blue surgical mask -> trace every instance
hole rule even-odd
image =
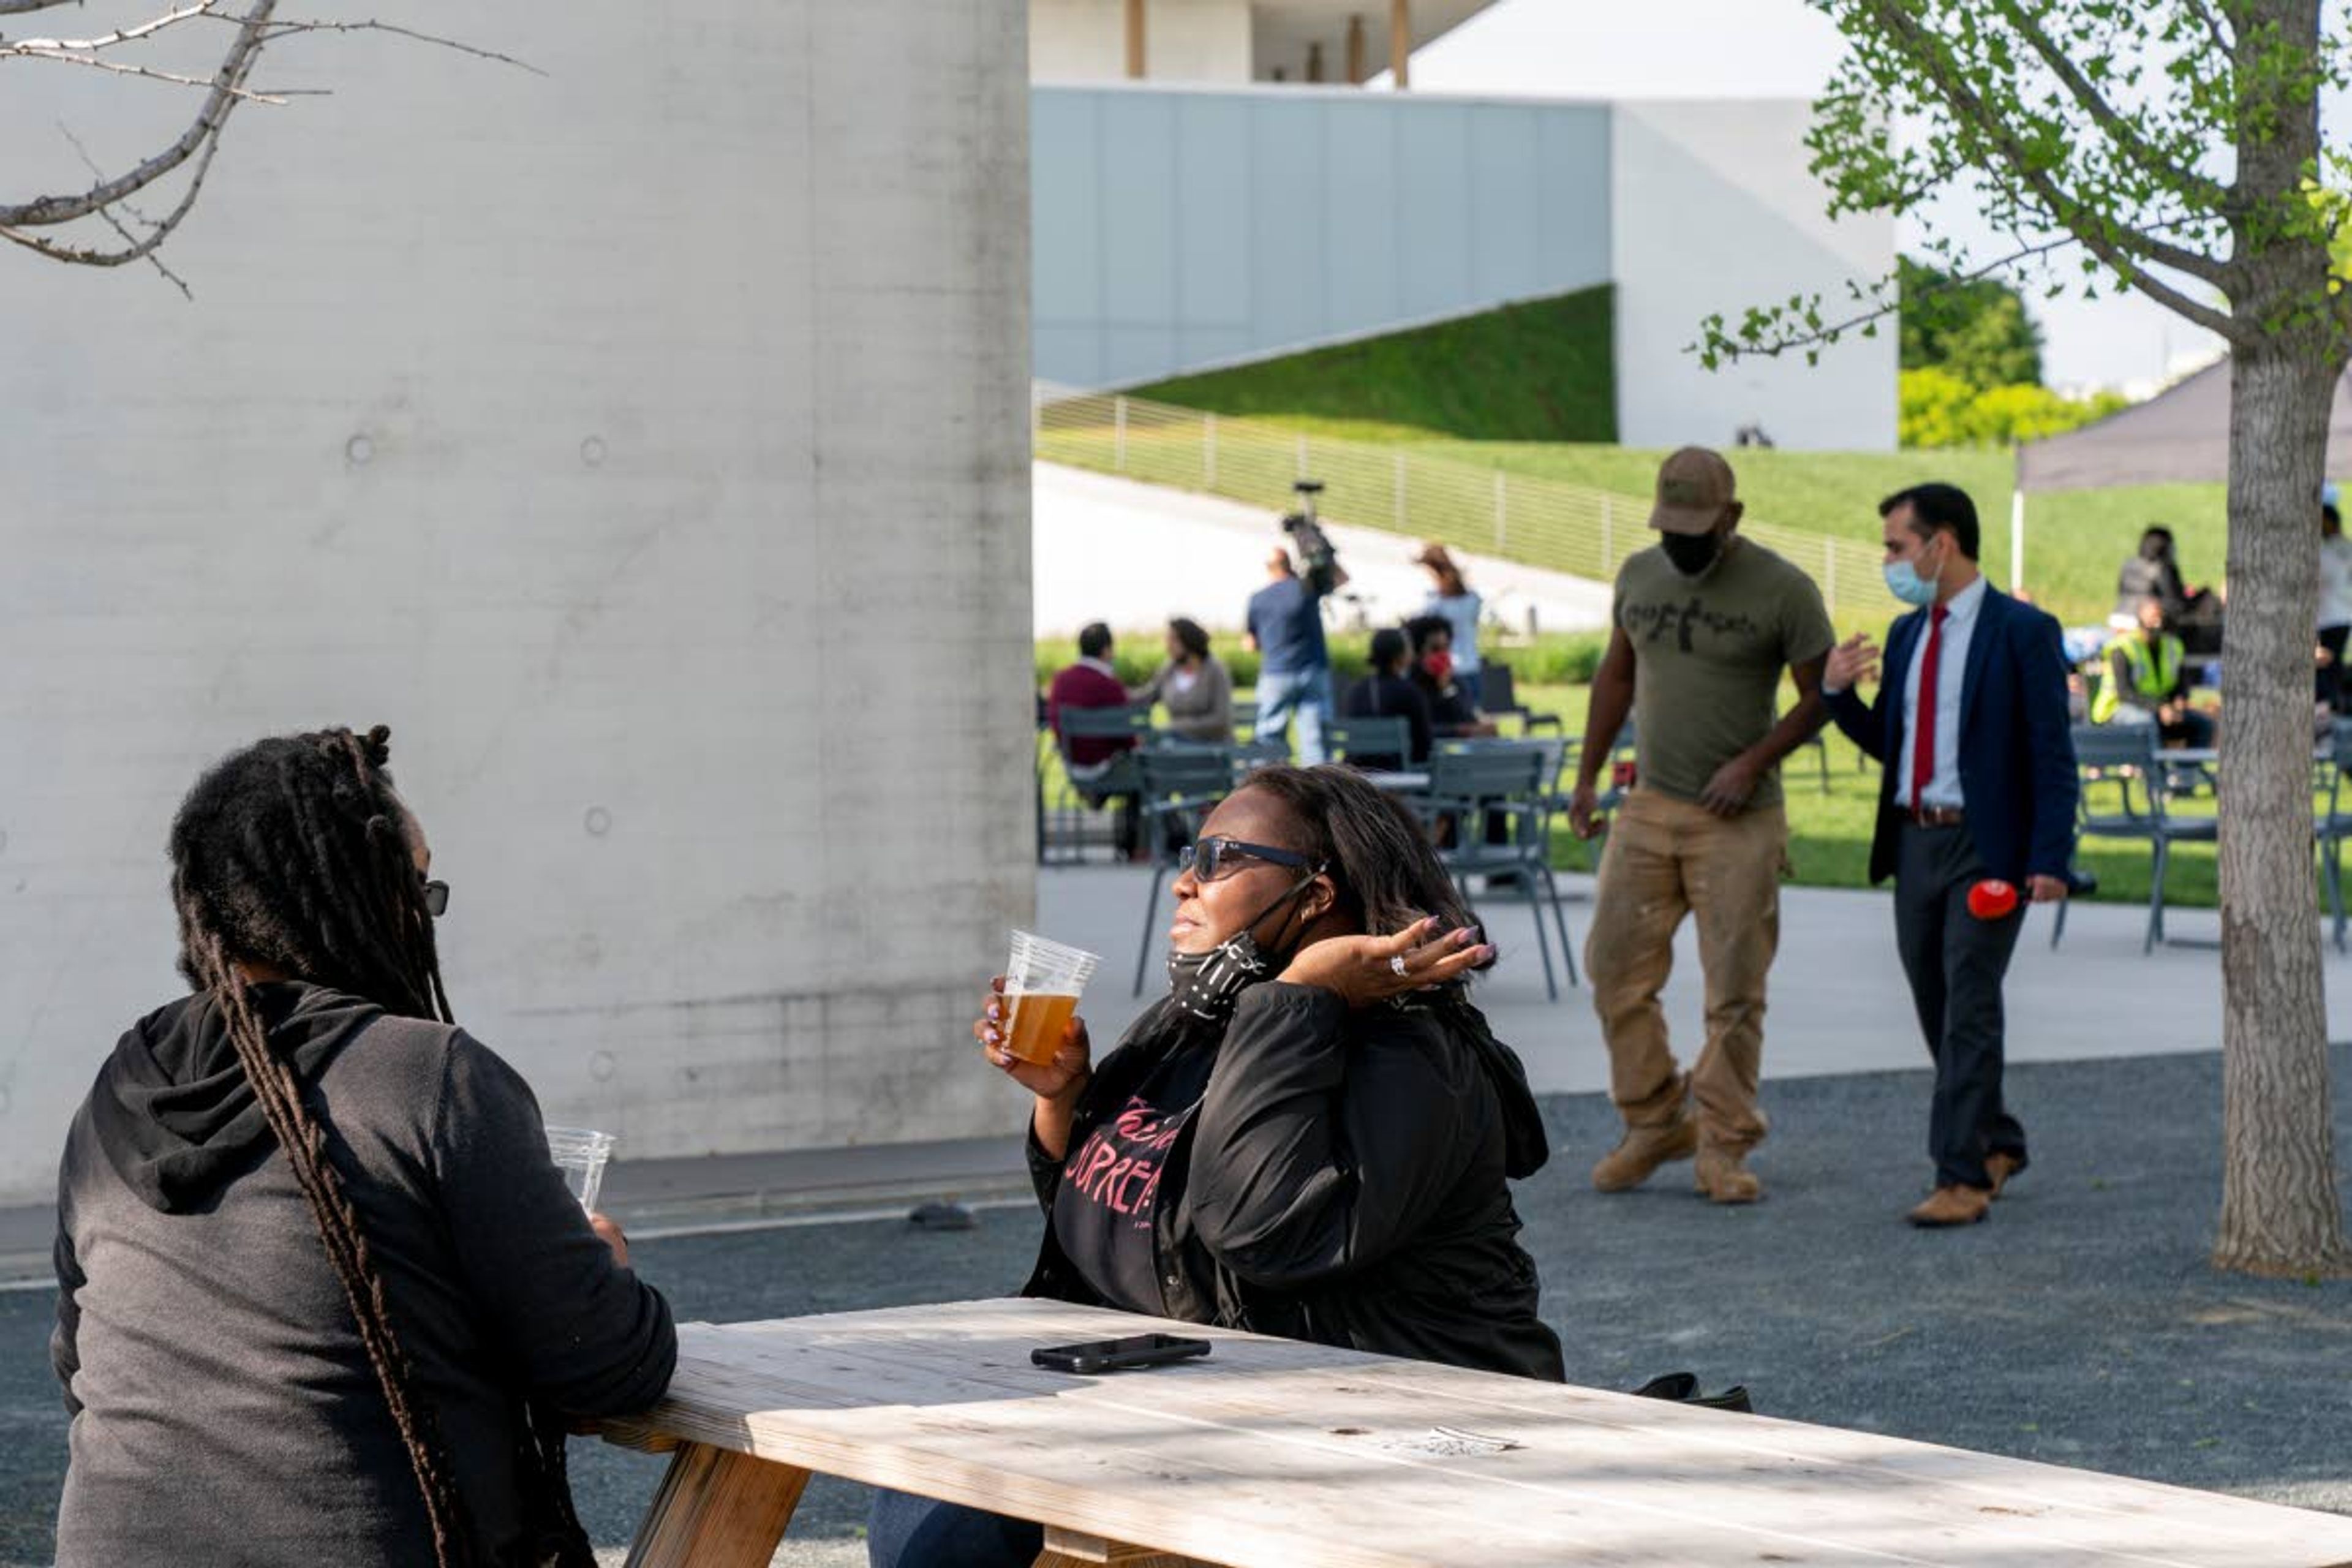
[[[1937,593],[1934,581],[1921,578],[1911,563],[1905,561],[1886,564],[1884,569],[1885,580],[1891,594],[1900,601],[1912,606],[1924,606],[1932,603]]]
[[[1912,561],[1901,561],[1885,564],[1883,570],[1885,582],[1890,593],[1900,601],[1910,605],[1923,607],[1934,603],[1937,594],[1941,567],[1935,577],[1921,577]]]

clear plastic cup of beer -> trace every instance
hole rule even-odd
[[[1036,1065],[1049,1064],[1061,1048],[1066,1028],[1087,982],[1100,960],[1097,954],[1017,930],[1013,932],[1003,993],[1004,1017],[1002,1026],[1004,1048],[1016,1058]]]

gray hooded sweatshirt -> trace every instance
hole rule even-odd
[[[201,994],[163,1007],[125,1034],[73,1122],[61,1165],[57,1264],[61,1296],[52,1355],[73,1420],[58,1536],[58,1565],[431,1563],[433,1551],[419,1487],[308,1206],[241,1071],[217,1007]],[[552,1165],[534,1097],[517,1073],[461,1029],[387,1015],[373,1005],[329,989],[288,983],[255,988],[272,1050],[292,1058],[353,1205],[451,1468],[478,1563],[521,1561],[530,1551],[525,1405],[593,1416],[642,1410],[665,1391],[677,1357],[673,1320],[662,1296],[614,1261]]]

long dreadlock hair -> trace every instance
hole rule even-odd
[[[169,846],[184,975],[218,1005],[241,1066],[303,1194],[416,1476],[440,1568],[459,1568],[477,1560],[431,1405],[400,1339],[358,1215],[329,1155],[325,1133],[289,1061],[272,1051],[243,967],[259,964],[371,1001],[393,1015],[453,1023],[406,815],[387,772],[389,729],[379,725],[362,734],[340,728],[265,740],[218,763],[187,795],[172,826]],[[575,1533],[558,1434],[551,1456],[536,1414],[531,1439],[560,1498],[556,1520]]]

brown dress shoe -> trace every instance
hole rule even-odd
[[[1987,1217],[1992,1194],[1986,1190],[1960,1184],[1940,1186],[1926,1200],[1911,1210],[1906,1217],[1913,1226],[1927,1228],[1949,1227],[1980,1222]]]
[[[1738,1205],[1756,1202],[1761,1195],[1761,1180],[1744,1166],[1744,1153],[1707,1145],[1697,1152],[1695,1173],[1696,1188],[1701,1194],[1718,1205]]]
[[[2006,1152],[1995,1152],[1986,1157],[1985,1165],[1990,1183],[1990,1195],[1994,1198],[2000,1198],[2008,1181],[2024,1168],[2024,1162],[2017,1156]]]
[[[1698,1147],[1698,1130],[1696,1121],[1685,1115],[1673,1122],[1659,1126],[1628,1128],[1619,1144],[1595,1165],[1591,1177],[1595,1189],[1606,1193],[1625,1191],[1641,1185],[1664,1163],[1691,1158]]]

